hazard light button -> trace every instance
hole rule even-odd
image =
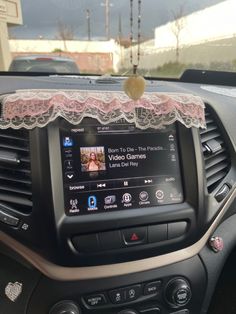
[[[147,227],[137,227],[139,228],[134,228],[126,229],[122,230],[122,236],[123,242],[125,246],[138,245],[147,243]]]

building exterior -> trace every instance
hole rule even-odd
[[[5,70],[7,70],[11,61],[11,56],[9,44],[8,39],[8,27],[11,26],[21,25],[22,23],[22,16],[21,5],[20,0],[0,0],[0,71]]]
[[[223,68],[227,67],[229,71],[231,63],[236,63],[236,0],[227,0],[207,8],[182,17],[179,21],[182,28],[179,34],[179,54],[178,59],[176,53],[177,41],[174,32],[176,21],[170,22],[155,29],[154,39],[142,44],[141,49],[140,69],[144,70],[146,74],[153,70],[168,64],[177,62],[195,67],[195,65],[205,68],[215,65],[213,63],[222,64]],[[130,67],[129,56],[129,48],[124,52],[123,63],[123,67],[126,68]],[[133,50],[138,49],[134,47]]]
[[[236,25],[235,21],[236,15],[235,16],[236,8],[236,0],[227,0],[220,3],[202,10],[193,13],[182,18],[183,29],[180,32],[180,46],[184,46],[195,45],[211,41],[221,40],[222,39],[234,37],[236,34]],[[175,21],[166,24],[155,29],[155,46],[160,52],[166,50],[172,49],[176,47],[176,38],[173,31],[175,27]]]

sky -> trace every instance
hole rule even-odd
[[[75,38],[82,39],[86,39],[88,35],[86,15],[86,10],[89,9],[91,16],[90,26],[92,39],[105,38],[105,7],[102,5],[106,0],[21,0],[23,15],[23,26],[11,28],[10,33],[13,38],[29,39],[40,38],[38,37],[56,39],[58,32],[58,21],[70,26],[74,29]],[[223,2],[223,0],[142,0],[142,9],[141,30],[143,38],[153,38],[155,27],[162,25],[173,19],[173,12],[177,12],[182,5],[185,15],[218,3]],[[112,37],[117,37],[119,28],[119,16],[121,16],[122,37],[128,37],[130,32],[129,19],[130,10],[129,7],[129,0],[110,0],[110,32]],[[137,30],[137,19],[135,13],[134,30]],[[135,12],[137,12],[137,0],[134,0]]]

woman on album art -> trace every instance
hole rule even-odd
[[[95,173],[99,171],[104,171],[106,170],[105,159],[105,150],[103,146],[99,146],[95,147],[82,147],[80,148],[81,162],[81,168],[82,172],[86,172]]]
[[[101,168],[101,164],[97,159],[97,155],[93,152],[91,152],[90,155],[89,161],[86,165],[86,170],[89,171],[99,171]]]

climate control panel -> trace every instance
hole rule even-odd
[[[159,279],[151,281],[123,287],[105,291],[101,291],[82,296],[80,299],[79,305],[71,301],[62,301],[54,305],[49,314],[76,313],[80,314],[85,313],[94,313],[99,314],[103,313],[112,314],[151,314],[166,313],[165,307],[169,307],[174,314],[176,309],[181,309],[181,311],[176,313],[186,314],[189,313],[188,304],[191,300],[192,294],[191,288],[189,282],[184,277],[176,277],[167,281],[164,279]],[[128,309],[121,310],[118,308],[123,305]]]
[[[32,296],[27,314],[115,314],[199,314],[205,294],[206,282],[206,276],[204,267],[199,257],[196,256],[187,260],[162,267],[151,269],[147,271],[131,273],[125,275],[75,281],[57,281],[44,277],[40,281],[35,292]],[[113,267],[122,267],[126,265],[121,264],[114,264]],[[99,267],[96,272],[99,274]],[[40,302],[43,298],[44,302]]]

